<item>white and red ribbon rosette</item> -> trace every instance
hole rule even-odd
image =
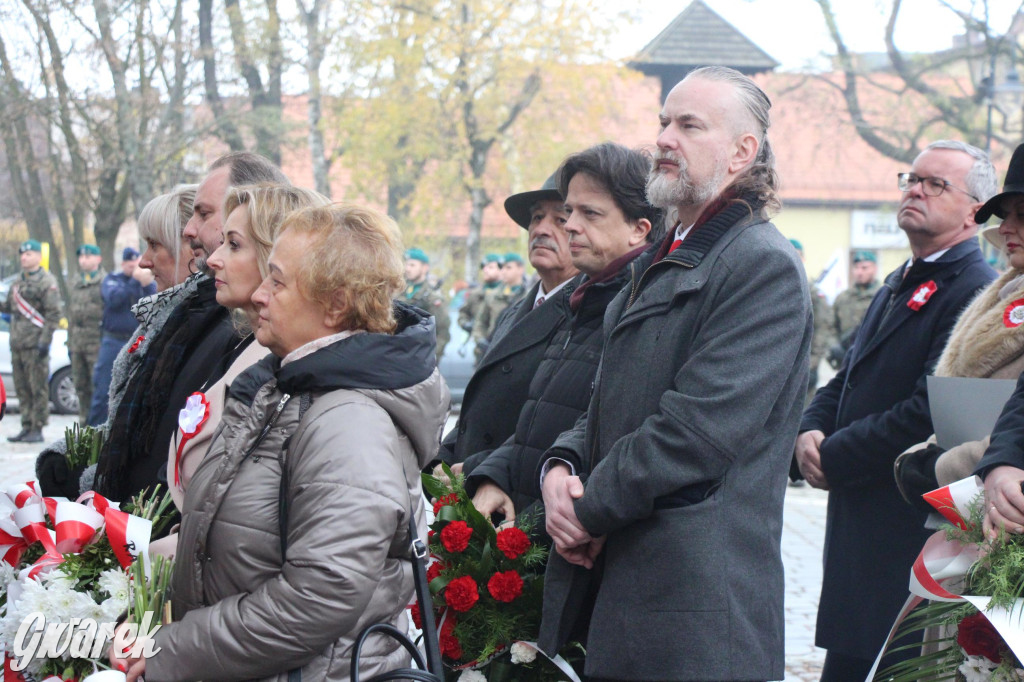
[[[918,287],[906,304],[911,310],[918,311],[923,307],[937,290],[937,285],[933,280],[929,280]]]
[[[174,477],[174,485],[180,487],[180,463],[185,444],[200,432],[210,416],[210,404],[204,392],[194,392],[187,400],[184,408],[180,410],[178,422],[180,431],[179,444],[176,453]]]
[[[909,586],[911,594],[898,616],[867,678],[872,679],[887,648],[897,629],[907,615],[922,602],[926,600],[951,602],[966,601],[972,604],[993,626],[1019,660],[1024,660],[1024,630],[1021,626],[1021,616],[1024,611],[1024,599],[1018,599],[1012,608],[988,607],[992,596],[974,596],[957,594],[967,571],[981,557],[981,549],[975,544],[967,544],[947,539],[945,530],[939,530],[928,539],[912,567]],[[924,495],[924,499],[952,524],[962,529],[967,529],[971,503],[985,491],[979,478],[971,476]]]

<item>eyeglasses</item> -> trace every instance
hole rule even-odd
[[[967,190],[958,187],[939,177],[920,177],[912,173],[898,173],[898,188],[904,192],[910,191],[917,183],[921,183],[923,193],[927,196],[938,197],[948,188],[962,192],[966,194],[976,201],[981,201]]]

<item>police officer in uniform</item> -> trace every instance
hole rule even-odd
[[[22,431],[7,440],[17,442],[43,442],[42,429],[46,424],[49,414],[48,378],[49,352],[52,336],[60,321],[62,304],[56,280],[51,273],[41,267],[42,249],[40,241],[28,240],[20,245],[19,250],[22,273],[12,285],[2,309],[11,315],[10,341],[15,388],[19,399]]]
[[[69,331],[67,343],[71,362],[73,380],[79,403],[79,422],[86,424],[93,390],[92,375],[99,351],[101,339],[100,321],[103,316],[104,305],[101,293],[101,284],[107,272],[101,267],[102,256],[99,247],[93,244],[84,244],[77,249],[78,261],[81,273],[69,292],[68,319]]]
[[[880,285],[877,276],[878,267],[875,254],[870,251],[855,251],[852,260],[852,272],[853,286],[842,292],[836,298],[833,305],[833,316],[834,324],[833,333],[835,341],[829,352],[829,363],[837,369],[841,366],[843,358],[851,345],[858,329],[872,300]]]
[[[438,363],[450,338],[450,318],[447,302],[441,292],[428,281],[428,276],[430,267],[429,258],[420,248],[410,248],[405,253],[405,277],[407,286],[404,291],[404,301],[433,315],[436,323],[436,356]]]

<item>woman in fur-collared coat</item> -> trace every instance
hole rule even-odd
[[[1011,268],[981,292],[959,318],[936,367],[935,376],[1016,380],[1024,370],[1024,326],[1019,321],[1024,318],[1024,256],[1019,245],[1015,250],[1007,250],[1007,241],[1018,242],[1016,221],[1008,220],[1001,226],[987,228],[983,233],[986,239],[1008,254]],[[908,449],[895,461],[895,476],[901,492],[909,503],[923,510],[932,511],[932,507],[921,498],[923,494],[971,475],[989,444],[989,437],[976,441],[971,441],[943,451],[937,444],[934,435],[926,441]]]

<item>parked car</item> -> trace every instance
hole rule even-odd
[[[80,406],[73,382],[67,344],[67,331],[63,329],[56,329],[51,343],[49,373],[49,395],[55,414],[77,414]],[[9,339],[9,321],[0,316],[0,377],[6,386],[8,398],[17,397],[13,380],[11,355]]]

